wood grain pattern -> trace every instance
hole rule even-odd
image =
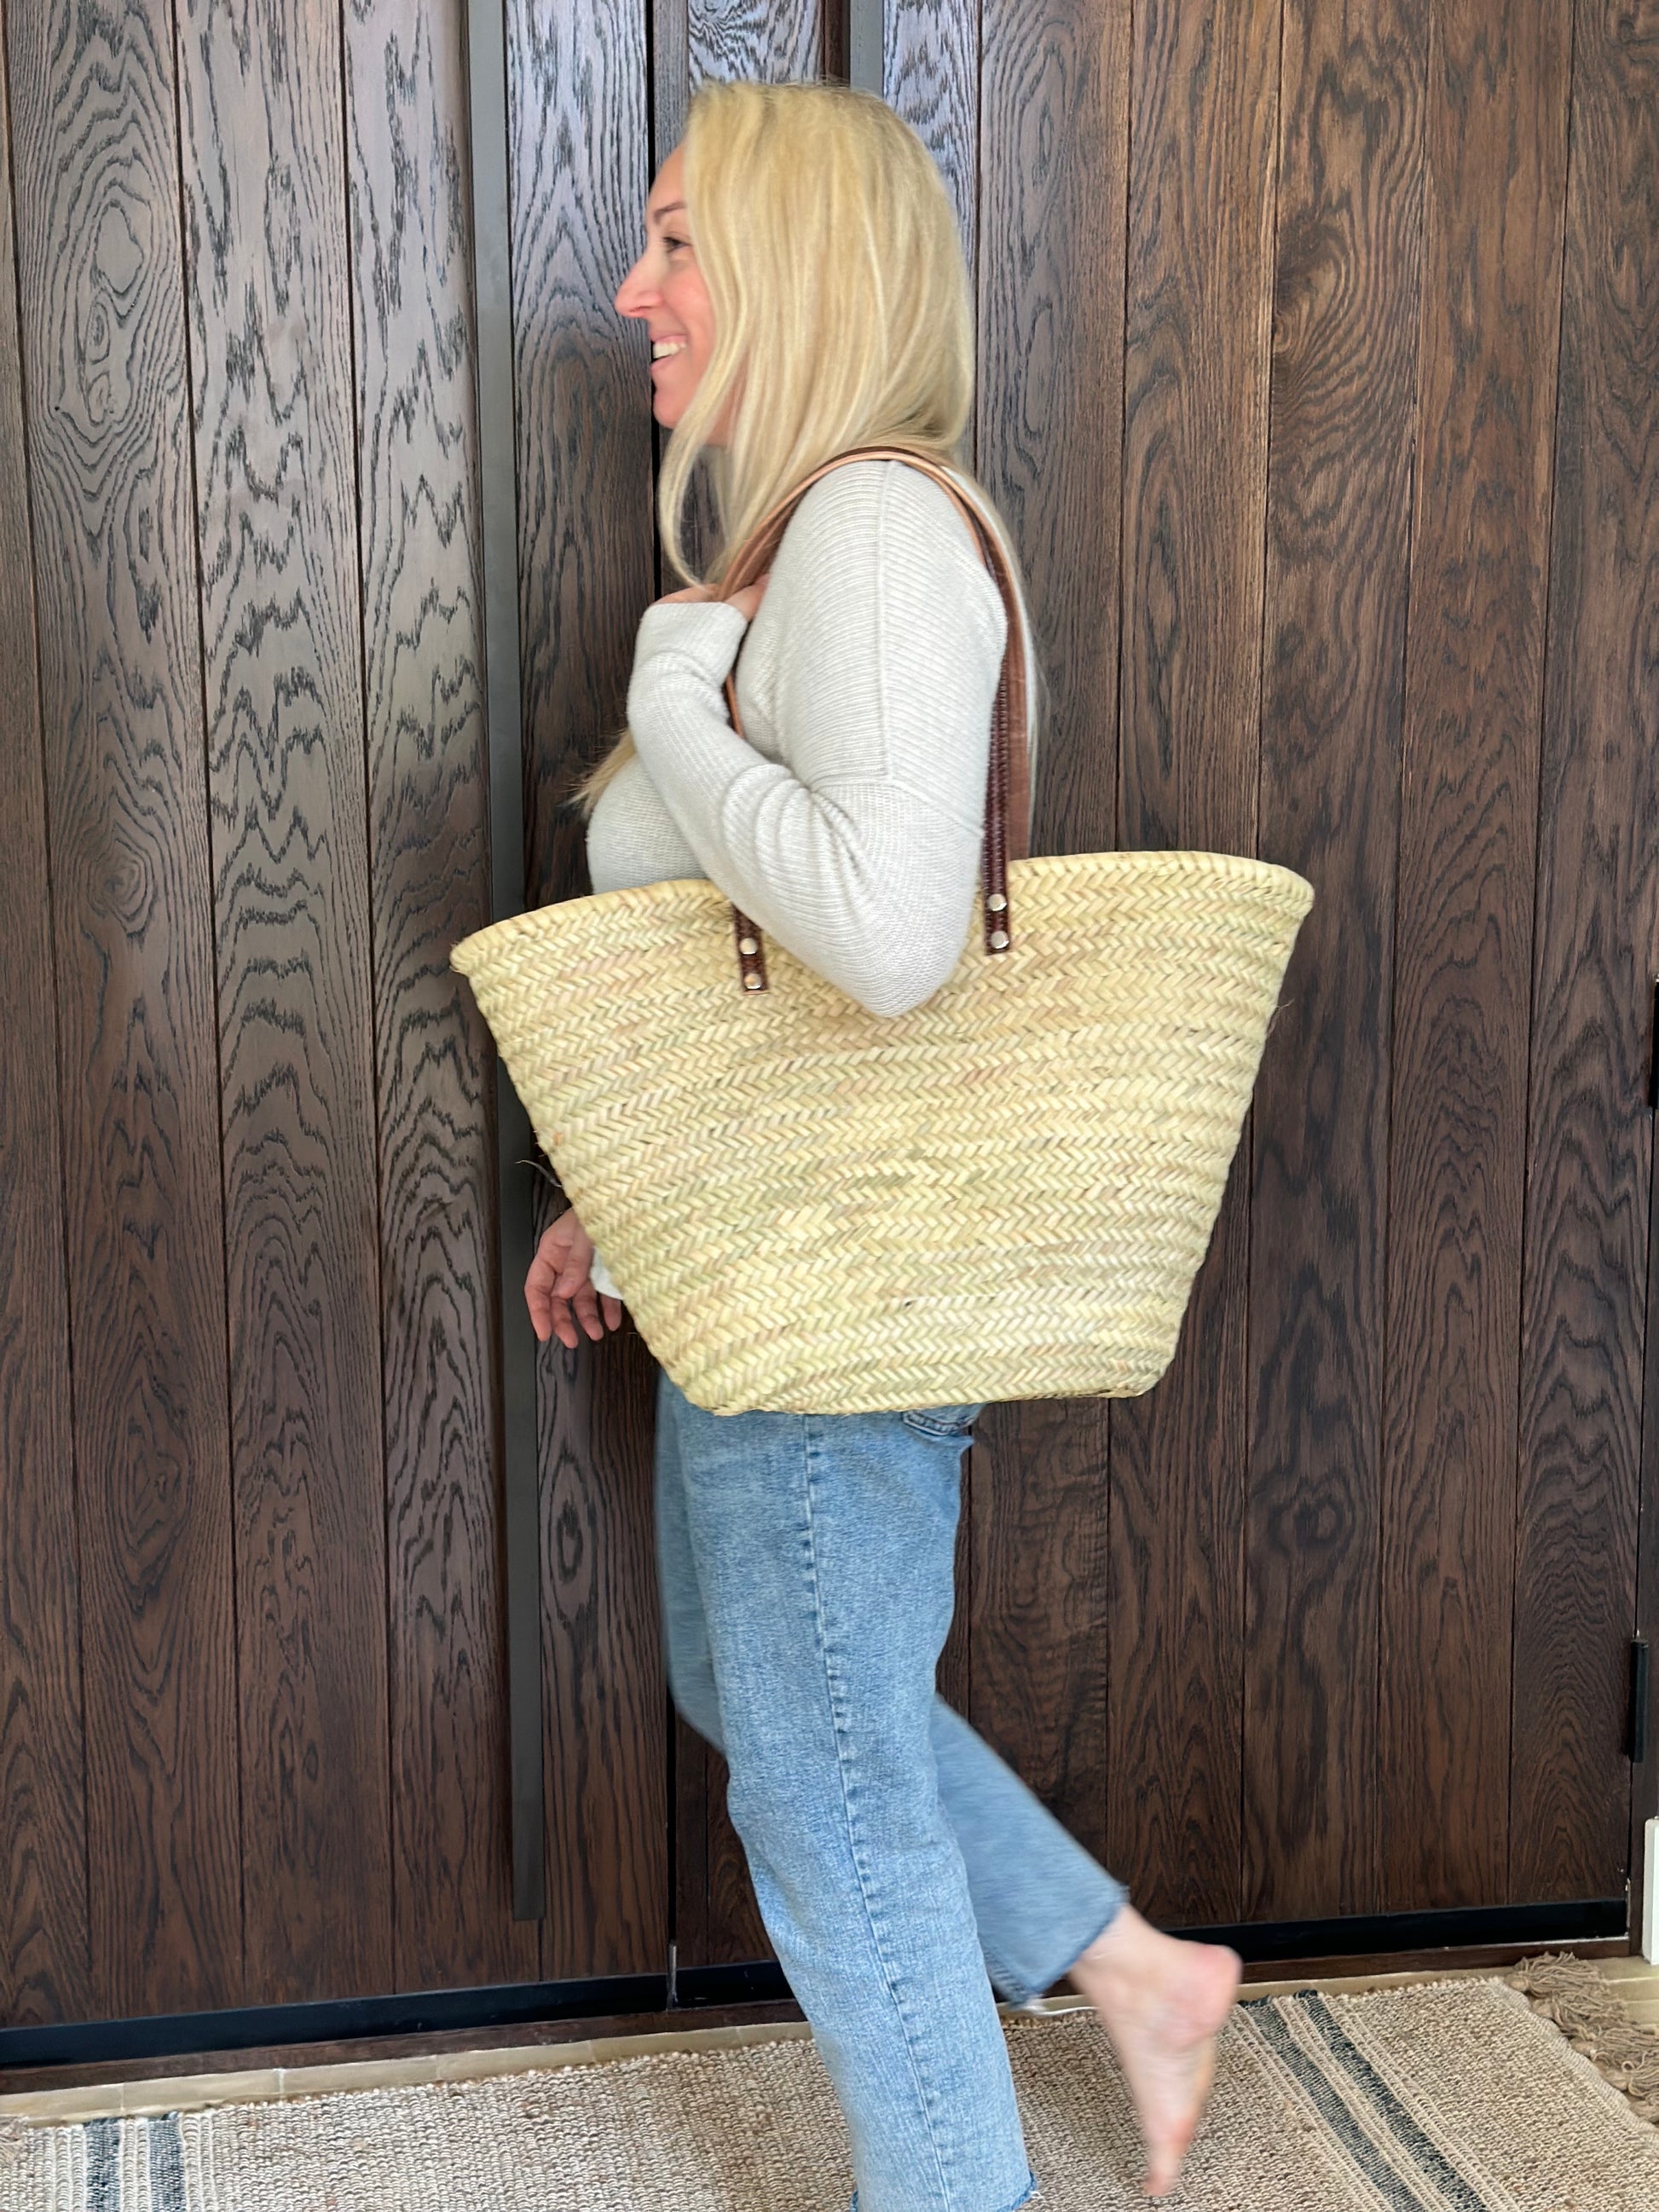
[[[1243,1917],[1241,1905],[1244,1527],[1248,1389],[1246,1329],[1250,1123],[1247,1120],[1209,1249],[1188,1306],[1176,1358],[1151,1397],[1113,1407],[1110,1444],[1109,1591],[1106,1613],[1110,1689],[1105,1859],[1146,1917],[1163,1927],[1229,1925]]]
[[[0,98],[0,684],[8,704],[7,736],[0,757],[0,939],[8,951],[0,983],[0,1465],[4,1470],[0,1527],[0,2025],[58,2021],[90,2009],[80,1627],[67,1287],[64,1249],[64,1170],[47,842],[8,118]],[[0,64],[3,64],[5,11],[0,9]]]
[[[976,271],[978,245],[977,206],[980,76],[978,0],[888,0],[884,9],[884,95],[893,108],[915,131],[939,167],[953,204],[970,277]]]
[[[978,472],[1008,523],[1027,586],[1044,712],[1038,754],[1032,852],[1109,850],[1115,840],[1121,389],[1128,144],[1130,1],[984,0],[981,29],[976,456]]]
[[[709,1803],[708,1867],[708,1924],[713,1951],[711,1962],[765,1960],[775,1956],[775,1948],[764,1925],[749,1871],[745,1850],[731,1820],[726,1802],[729,1773],[723,1758],[711,1752],[706,1754]]]
[[[1136,10],[1125,351],[1119,838],[1124,848],[1255,851],[1278,83],[1280,0],[1256,3],[1214,13],[1162,4]],[[1250,1132],[1248,1124],[1171,1367],[1150,1398],[1115,1407],[1111,1415],[1109,1853],[1146,1914],[1167,1924],[1230,1923],[1239,1916],[1243,1526],[1249,1424],[1246,1338]]]
[[[88,1832],[99,1875],[89,1898],[91,2006],[103,2014],[228,2005],[242,1999],[237,1755],[210,875],[204,781],[170,14],[158,1],[104,15],[64,3],[10,8],[7,27],[32,511],[41,595],[38,610],[61,1066],[67,1262],[74,1358]]]
[[[824,33],[819,0],[687,0],[687,49],[691,90],[706,79],[756,78],[770,82],[815,78],[821,73]]]
[[[647,344],[641,325],[615,313],[614,294],[642,246],[648,178],[643,18],[636,0],[593,0],[575,9],[544,0],[516,0],[508,15],[515,371],[518,416],[521,621],[526,762],[527,892],[532,902],[586,890],[584,825],[553,798],[575,757],[597,759],[623,725],[635,629],[653,594],[652,423]]]
[[[1107,1853],[1109,1576],[1105,1502],[1108,1476],[1103,1419],[1079,1419],[1072,1401],[1030,1401],[1014,1407],[988,1407],[980,1419],[975,1453],[984,1471],[974,1486],[971,1708],[966,1717],[1085,1847],[1103,1860]]]
[[[218,959],[241,1712],[247,2002],[380,1990],[392,1985],[380,1246],[349,288],[338,16],[282,0],[247,18],[191,0],[179,9],[179,82]]]
[[[1379,1790],[1383,1910],[1474,1906],[1505,1893],[1516,1407],[1532,915],[1571,24],[1564,10],[1518,11],[1500,25],[1485,0],[1449,0],[1431,19],[1423,300],[1397,892],[1381,1543]]]
[[[623,1330],[569,1352],[552,1340],[543,1369],[557,1365],[546,1401],[557,1420],[550,1437],[544,1429],[542,1500],[549,1858],[541,1968],[545,1978],[661,1971],[666,1966],[670,1907],[665,1680],[658,1642],[649,1427],[641,1425],[640,1407],[653,1408],[656,1369],[636,1332]]]
[[[761,1917],[743,1847],[726,1807],[728,1772],[725,1760],[681,1721],[676,1720],[677,1812],[674,1901],[678,1964],[681,1966],[763,1960],[775,1955]]]
[[[494,1357],[498,1274],[486,1030],[471,993],[447,964],[453,944],[491,919],[479,478],[461,14],[449,0],[349,0],[344,21],[356,373],[370,853],[374,944],[386,1474],[394,1962],[399,1988],[532,1980],[539,1969],[537,1929],[511,1919],[506,1685]]]
[[[1120,439],[1130,13],[1127,0],[1103,8],[1076,0],[985,0],[981,40],[978,471],[1006,520],[1025,574],[1047,709],[1038,756],[1033,851],[1109,849],[1115,841]],[[1108,1417],[1104,1401],[988,1407],[977,1425],[973,1462],[972,1709],[969,1717],[1091,1851],[1104,1851],[1107,1793]]]
[[[1247,1530],[1244,1912],[1279,1920],[1375,1911],[1382,1900],[1376,1819],[1377,1590],[1395,884],[1425,131],[1426,10],[1421,0],[1380,0],[1360,23],[1328,0],[1285,0],[1267,525],[1267,584],[1259,852],[1308,876],[1316,896],[1291,961],[1255,1100],[1249,1317],[1252,1456]]]
[[[1626,1638],[1659,1589],[1659,1203],[1644,1091],[1659,935],[1659,22],[1650,0],[1607,11],[1557,15],[1468,0],[1259,0],[1224,11],[1139,1],[888,0],[886,89],[940,162],[976,270],[980,383],[975,451],[1025,564],[1047,694],[1036,849],[1189,844],[1261,851],[1317,887],[1176,1365],[1148,1401],[989,1407],[967,1461],[944,1692],[1166,1923],[1618,1893],[1656,1771],[1623,1758]],[[541,1932],[509,1919],[493,1330],[497,1310],[484,1035],[447,952],[489,907],[460,0],[4,5],[19,294],[15,344],[0,283],[0,655],[23,741],[0,759],[0,921],[12,923],[0,1142],[15,1196],[0,1224],[0,2020],[30,2020],[642,1969],[768,1954],[717,1756],[671,1716],[659,1656],[650,1503],[655,1366],[635,1330],[540,1360],[550,1915]],[[552,796],[620,727],[636,620],[656,588],[647,349],[611,301],[641,242],[646,186],[706,76],[806,76],[844,61],[844,0],[512,0],[512,191],[530,896],[586,890],[583,827]]]
[[[651,86],[652,168],[653,176],[684,135],[690,89],[689,0],[647,0],[652,31],[652,82]]]
[[[1626,1875],[1631,1784],[1622,1723],[1634,1592],[1644,1295],[1654,1126],[1645,1108],[1652,975],[1659,950],[1659,15],[1648,2],[1617,10],[1581,6],[1576,17],[1535,936],[1520,1407],[1520,1522],[1516,1558],[1509,1894],[1516,1899],[1618,1894]]]
[[[593,760],[623,726],[635,630],[654,588],[648,348],[641,326],[616,314],[613,295],[643,243],[648,159],[645,22],[636,0],[572,7],[556,0],[516,0],[507,19],[528,893],[532,903],[587,890],[584,824],[551,802],[577,759]],[[661,1970],[666,1959],[668,1893],[666,1735],[649,1516],[655,1372],[629,1331],[568,1354],[553,1340],[539,1357],[538,1394],[543,1496],[549,1915],[541,1932],[544,1975]]]

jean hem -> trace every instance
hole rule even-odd
[[[1104,1918],[1066,1965],[1061,1967],[1050,1982],[1042,1985],[1045,1990],[1070,1972],[1072,1968],[1115,1921],[1128,1901],[1127,1892],[1120,1893]],[[1042,1990],[1033,1991],[1033,1998],[1041,1996]]]
[[[1046,1991],[1069,1972],[1081,1957],[1109,1929],[1129,1900],[1126,1890],[1119,1894],[1105,1917],[1073,1955],[1046,1980],[1036,1984],[1005,1971],[1000,1961],[987,1952],[987,1964],[991,1979],[1001,1997],[1024,2010],[1037,2008]],[[1017,2212],[1017,2208],[1009,2208],[1009,2212]]]
[[[1010,2205],[1002,2209],[1002,2212],[1021,2212],[1021,2209],[1036,2201],[1039,2192],[1038,2180],[1034,2170],[1028,2166],[1027,2183],[1022,2192]],[[860,2212],[858,2191],[854,2188],[848,2212]]]

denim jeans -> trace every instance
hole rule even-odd
[[[1024,2003],[1054,1983],[1118,1912],[1126,1893],[934,1690],[935,1666],[951,1620],[961,1459],[978,1406],[836,1415],[767,1413],[717,1415],[693,1405],[663,1371],[658,1388],[655,1522],[665,1662],[678,1711],[729,1762],[728,1810],[743,1844],[765,1926],[834,2085],[851,2136],[854,2212],[1011,2212],[1034,2191],[994,1991]]]

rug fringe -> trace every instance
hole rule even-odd
[[[1504,1978],[1527,1997],[1532,2009],[1553,2021],[1574,2048],[1590,2058],[1605,2077],[1623,2090],[1640,2116],[1659,2124],[1659,2028],[1630,2020],[1613,1989],[1593,1962],[1569,1954],[1543,1954],[1521,1960]]]

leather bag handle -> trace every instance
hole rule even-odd
[[[981,883],[984,950],[992,957],[1007,951],[1013,942],[1006,874],[1008,859],[1029,856],[1030,796],[1024,641],[1018,592],[997,537],[945,470],[930,457],[902,446],[868,446],[848,449],[809,473],[766,514],[732,557],[723,581],[723,596],[730,598],[769,571],[793,512],[811,485],[836,468],[863,459],[895,459],[917,469],[938,483],[970,526],[981,556],[1002,594],[1007,621],[1006,645],[992,714]],[[742,989],[768,988],[763,932],[733,904],[732,910]],[[732,726],[739,737],[744,734],[736,695],[735,665],[724,686]]]

